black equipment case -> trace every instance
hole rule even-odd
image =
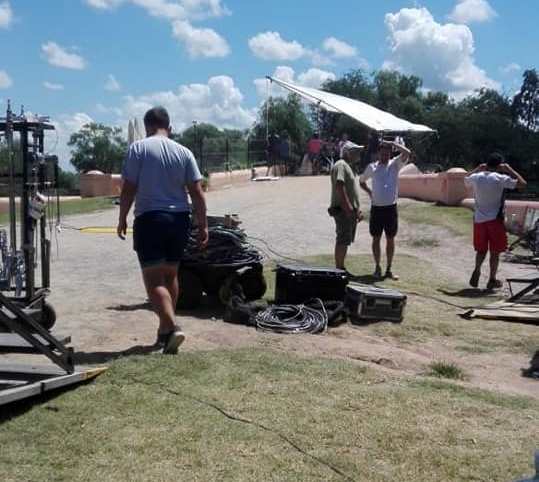
[[[372,321],[390,321],[396,323],[402,323],[407,299],[406,295],[392,289],[381,288],[352,283],[346,287],[346,292],[345,303],[348,309],[352,323],[362,323]]]
[[[345,271],[331,268],[284,264],[278,264],[276,270],[275,299],[275,303],[280,304],[299,304],[314,298],[319,298],[324,301],[343,301],[345,296],[345,288],[348,282],[347,276]]]

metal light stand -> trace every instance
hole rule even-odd
[[[23,108],[20,115],[14,115],[8,102],[6,117],[0,119],[0,134],[5,136],[8,153],[9,173],[9,244],[6,231],[0,231],[0,253],[2,262],[0,272],[0,326],[7,334],[0,333],[0,353],[24,353],[44,355],[59,368],[37,368],[33,366],[0,364],[0,405],[95,376],[95,371],[75,372],[72,348],[65,347],[71,337],[59,339],[48,332],[55,321],[54,309],[45,301],[50,289],[50,241],[47,237],[47,199],[43,193],[58,185],[58,160],[56,156],[45,155],[44,142],[45,132],[55,130],[48,117],[25,116]],[[17,172],[14,144],[14,132],[19,134],[22,173]],[[20,195],[20,246],[17,242],[16,194]],[[40,249],[40,287],[36,282],[37,253]],[[17,188],[17,179],[20,179],[20,193]],[[50,179],[51,167],[55,179]]]

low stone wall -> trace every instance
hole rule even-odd
[[[411,198],[425,201],[436,202],[451,206],[459,206],[463,200],[471,195],[471,190],[465,186],[464,179],[467,174],[465,170],[459,168],[455,168],[441,173],[431,174],[403,174],[399,176],[399,196]]]
[[[530,210],[539,210],[539,201],[530,201],[506,200],[505,205],[505,216],[506,228],[511,232],[515,234],[522,234],[523,232],[527,215]],[[475,199],[471,198],[467,198],[462,201],[461,205],[470,209],[473,210],[475,206]]]
[[[89,173],[80,175],[80,189],[81,197],[91,197],[114,196],[120,195],[122,183],[121,175],[117,174]],[[210,174],[209,189],[213,190],[221,189],[229,186],[236,185],[250,181],[252,174],[251,169],[245,169],[226,172],[219,172]],[[265,175],[266,169],[265,167],[255,169],[257,176],[261,176]]]
[[[122,181],[120,174],[107,174],[87,173],[80,175],[80,193],[82,198],[91,197],[114,196],[120,195]]]

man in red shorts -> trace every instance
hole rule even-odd
[[[488,291],[502,287],[502,282],[496,278],[499,262],[499,255],[507,249],[507,236],[504,223],[504,189],[524,189],[527,183],[517,172],[504,162],[503,156],[495,152],[489,156],[486,164],[481,164],[468,174],[465,179],[465,183],[473,188],[475,200],[474,225],[474,246],[476,253],[476,264],[470,280],[470,285],[474,288],[478,287],[481,271],[481,267],[486,257],[488,251],[490,251],[490,275],[487,285]]]

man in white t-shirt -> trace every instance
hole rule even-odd
[[[476,253],[476,261],[475,268],[470,279],[470,285],[475,288],[478,286],[481,273],[481,267],[486,257],[487,252],[490,251],[490,276],[487,285],[488,290],[499,288],[503,285],[496,277],[499,263],[499,255],[507,249],[507,236],[504,223],[504,190],[517,188],[522,189],[526,187],[526,181],[517,172],[504,162],[504,157],[497,153],[493,153],[489,157],[486,164],[481,164],[468,174],[465,179],[465,183],[473,188],[475,200],[474,225],[474,246]]]
[[[387,265],[385,277],[392,279],[399,279],[392,271],[392,265],[395,249],[395,239],[398,229],[398,214],[397,210],[398,188],[398,178],[399,172],[409,159],[411,151],[402,144],[383,140],[378,147],[378,160],[369,164],[360,177],[360,187],[366,191],[371,199],[371,208],[369,228],[372,239],[372,251],[376,266],[374,276],[379,279],[383,276],[380,263],[381,253],[380,243],[382,235],[385,231],[386,239],[386,247]],[[372,179],[372,190],[367,185],[367,179]],[[391,157],[394,150],[399,153],[396,157]]]

